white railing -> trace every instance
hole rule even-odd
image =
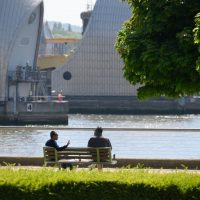
[[[30,125],[26,126],[0,126],[1,131],[2,130],[5,129],[16,129],[21,130],[19,129],[37,130],[52,130],[52,127],[54,130],[58,130],[75,131],[93,131],[97,128],[95,127],[69,127],[53,126],[47,125],[49,126],[33,126]],[[105,131],[114,131],[118,132],[125,131],[132,131],[136,132],[138,131],[145,132],[143,131],[148,132],[146,131],[150,132],[154,131],[155,132],[200,132],[200,129],[196,129],[176,128],[168,129],[170,128],[120,128],[116,128],[106,127],[102,129]]]
[[[20,101],[27,102],[61,102],[63,101],[65,96],[61,95],[56,95],[58,96],[33,96],[21,97],[20,96],[18,100]]]

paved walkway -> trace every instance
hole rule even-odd
[[[194,173],[200,173],[200,170],[196,170],[182,169],[156,169],[144,168],[140,169],[134,168],[127,169],[121,168],[103,168],[103,171],[113,171],[128,170],[134,170],[138,171],[143,170],[147,171],[151,173],[175,173],[179,172]],[[17,170],[21,169],[28,170],[43,170],[41,169],[50,170],[58,171],[60,170],[56,167],[52,167],[36,166],[0,166],[0,170],[3,169],[10,169]],[[82,170],[87,171],[92,169],[90,168],[75,168],[75,170]],[[97,168],[95,168],[92,170],[97,170]]]

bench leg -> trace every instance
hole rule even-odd
[[[59,170],[61,170],[61,163],[57,163]]]
[[[97,166],[98,170],[102,170],[103,168],[103,164],[97,164]]]

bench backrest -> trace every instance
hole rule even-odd
[[[86,147],[88,148],[70,147],[71,148],[67,147],[64,151],[57,151],[56,156],[57,156],[56,160],[65,159],[78,159],[81,163],[81,160],[93,160],[93,161],[98,163],[103,162],[111,162],[112,160],[111,152],[111,148],[109,147],[94,148]]]
[[[49,163],[51,163],[55,162],[56,164],[56,149],[52,147],[43,147],[44,162],[45,165]]]

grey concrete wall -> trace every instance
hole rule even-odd
[[[98,114],[185,114],[200,113],[200,99],[190,99],[193,101],[191,102],[189,97],[184,104],[180,104],[179,100],[156,99],[152,100],[144,101],[140,101],[136,98],[132,97],[96,97],[79,97],[66,97],[69,102],[69,109],[70,107],[69,113]]]
[[[17,102],[16,107],[16,112],[19,113],[34,113],[32,114],[39,113],[53,113],[51,114],[62,113],[64,114],[68,113],[69,109],[68,103],[67,101],[57,102],[58,101],[50,102],[42,101],[39,101],[35,102]],[[13,113],[15,105],[14,106],[14,101],[9,101],[7,104],[7,113]],[[32,110],[33,111],[29,112],[27,107],[31,104],[32,106]]]
[[[68,118],[69,108],[68,103],[67,101],[59,102],[28,102],[17,102],[16,106],[13,101],[9,101],[6,106],[6,112],[1,112],[0,115],[0,124],[3,125],[25,125],[29,124],[46,125],[55,125],[62,124],[67,125],[68,123]],[[31,111],[30,108],[30,104],[31,106]]]

